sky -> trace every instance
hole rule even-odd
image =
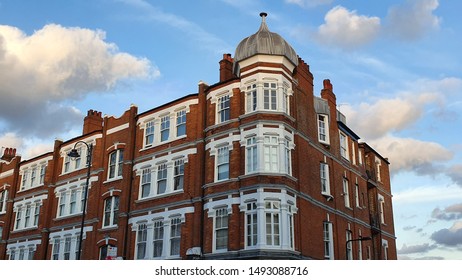
[[[95,0],[91,1],[69,0],[0,0],[0,147],[15,147],[25,160],[51,150],[55,139],[68,140],[81,134],[84,115],[91,109],[118,117],[134,103],[140,113],[196,91],[200,80],[212,85],[219,80],[219,61],[224,53],[233,54],[240,40],[258,31],[261,20],[259,12],[268,12],[267,23],[270,30],[279,34],[288,41],[303,60],[308,63],[315,79],[314,92],[319,96],[323,79],[330,79],[337,97],[338,109],[346,115],[348,126],[391,162],[394,219],[399,259],[462,259],[462,142],[459,138],[462,121],[462,22],[460,18],[462,2],[453,0],[392,0],[386,1],[336,0],[283,0],[275,1],[253,0],[159,0]]]

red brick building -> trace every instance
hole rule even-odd
[[[0,259],[76,259],[78,249],[87,173],[86,162],[87,144],[93,147],[90,171],[88,198],[83,231],[82,259],[102,259],[115,256],[130,259],[184,259],[193,258],[218,259],[396,259],[396,252],[389,168],[389,162],[365,143],[347,126],[346,118],[336,108],[336,98],[330,80],[325,80],[319,97],[313,93],[313,77],[308,66],[279,34],[270,32],[262,15],[262,24],[256,33],[242,40],[233,56],[225,54],[220,62],[220,81],[210,86],[200,81],[197,92],[139,114],[135,105],[131,107],[118,118],[90,110],[84,120],[82,135],[66,141],[56,140],[52,152],[24,161],[10,148],[4,150],[0,163]],[[68,154],[76,146],[81,157],[71,160]]]

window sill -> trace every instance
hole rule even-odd
[[[158,147],[159,146],[169,143],[179,140],[180,140],[187,137],[187,134],[177,137],[172,137],[172,138],[165,141],[157,142],[154,143],[146,146],[142,146],[144,147],[139,150],[139,152],[141,152]]]
[[[184,193],[184,190],[182,189],[180,190],[178,190],[167,193],[164,193],[159,195],[155,195],[143,198],[139,198],[139,199],[135,201],[135,203],[139,203],[143,202],[160,198],[166,197],[177,194]]]
[[[120,177],[112,178],[107,180],[102,183],[104,184],[109,183],[121,180],[124,178],[121,176]]]
[[[104,232],[118,229],[119,228],[118,225],[112,225],[110,226],[103,227],[97,231],[101,232]]]
[[[214,186],[223,184],[227,183],[236,182],[240,180],[236,178],[231,178],[229,179],[224,179],[219,181],[211,182],[213,183],[208,183],[203,186],[203,188],[206,188]]]
[[[69,218],[72,218],[77,217],[82,215],[81,211],[80,213],[76,213],[63,216],[60,216],[53,219],[53,221],[57,221]]]
[[[285,173],[267,172],[251,172],[253,173],[248,173],[244,175],[239,176],[238,178],[239,180],[255,176],[276,176],[285,177],[297,183],[298,179],[289,174]]]
[[[81,171],[87,169],[87,166],[83,166],[85,167],[79,167],[81,168],[71,170],[66,172],[61,173],[59,176],[63,176],[68,175],[75,172]]]
[[[26,232],[24,231],[34,230],[38,229],[38,226],[34,226],[32,227],[17,229],[13,230],[13,233]]]
[[[286,117],[292,121],[295,121],[295,119],[286,112],[282,111],[274,110],[256,109],[258,110],[247,112],[245,112],[245,114],[240,116],[239,119],[241,119],[252,116],[252,115],[261,114],[267,114],[282,115]]]
[[[322,192],[321,194],[325,197],[327,201],[330,201],[334,199],[334,197],[329,193]]]
[[[30,190],[38,188],[44,186],[44,184],[39,184],[41,185],[36,185],[32,187],[25,188],[21,188],[17,193],[25,192]]]

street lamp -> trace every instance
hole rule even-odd
[[[360,237],[362,238],[347,240],[345,244],[345,249],[346,255],[345,259],[348,259],[348,244],[351,242],[355,242],[359,241],[360,242],[369,240],[373,240],[372,239],[371,237]]]
[[[79,141],[75,143],[74,147],[67,155],[72,158],[75,159],[79,157],[80,157],[80,155],[77,150],[76,147],[79,143],[81,143],[87,146],[87,151],[88,149],[86,161],[87,167],[87,172],[85,188],[84,194],[83,205],[83,209],[82,213],[81,224],[79,240],[79,246],[76,258],[78,260],[80,260],[81,256],[81,252],[83,239],[83,234],[85,218],[88,190],[89,186],[90,174],[92,155],[93,144],[88,144],[82,141]]]

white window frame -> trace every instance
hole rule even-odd
[[[137,225],[136,240],[136,244],[135,248],[136,248],[135,258],[138,259],[146,259],[148,254],[147,249],[148,228],[146,223],[141,223]],[[140,253],[142,253],[139,249],[143,248],[143,254]]]
[[[347,160],[349,160],[349,156],[348,141],[348,137],[345,133],[341,132],[339,132],[340,148],[340,153],[343,158]]]
[[[246,100],[247,104],[246,107],[247,113],[254,112],[258,110],[258,96],[257,87],[255,83],[252,84],[247,86],[246,91],[247,89],[246,96]]]
[[[156,188],[156,194],[159,195],[165,194],[169,192],[168,183],[168,170],[167,165],[166,163],[162,163],[157,166]],[[161,191],[161,187],[164,186],[164,188],[162,192]]]
[[[268,246],[281,247],[281,205],[280,201],[266,200],[265,203],[265,223],[266,245]]]
[[[186,114],[186,110],[183,110],[176,112],[176,137],[186,136],[186,123],[187,119]]]
[[[253,136],[246,139],[246,174],[253,173],[258,171],[259,161],[259,154],[258,150],[257,137]]]
[[[321,189],[321,193],[324,195],[331,196],[330,187],[330,182],[329,167],[328,163],[322,162],[320,164],[320,173]]]
[[[383,196],[379,194],[378,195],[379,213],[380,220],[381,224],[385,224],[385,201],[384,196]]]
[[[27,189],[28,180],[29,170],[24,170],[22,177],[21,190],[23,190]]]
[[[170,220],[170,256],[175,257],[175,256],[179,256],[181,252],[181,240],[182,226],[182,222],[181,217],[175,217]]]
[[[357,208],[361,208],[360,201],[360,196],[359,185],[357,182],[355,185],[355,200],[356,206]]]
[[[120,197],[118,196],[111,196],[104,199],[103,217],[103,221],[102,226],[104,228],[113,227],[118,225],[118,215],[120,207]],[[108,204],[109,201],[109,206]]]
[[[173,183],[174,181],[173,191],[175,191],[182,190],[184,187],[184,172],[185,160],[183,159],[176,159],[174,163],[174,178]]]
[[[84,186],[82,185],[78,186],[74,185],[70,187],[57,192],[58,201],[57,214],[56,218],[61,218],[69,216],[78,215],[82,214],[83,209],[84,191]],[[72,208],[72,204],[76,205]],[[73,196],[75,200],[72,200]]]
[[[231,116],[230,115],[230,102],[231,102],[230,98],[231,98],[229,94],[228,94],[218,97],[217,108],[217,117],[218,123],[222,123],[230,120]]]
[[[160,137],[160,142],[165,142],[169,140],[170,138],[170,127],[171,123],[170,119],[170,115],[166,115],[161,117]]]
[[[215,164],[216,166],[215,171],[216,169],[216,181],[228,180],[230,177],[230,151],[228,146],[220,146],[222,147],[217,147],[216,156],[216,160]],[[220,177],[220,170],[224,170],[225,172],[223,176],[225,177]]]
[[[349,180],[347,178],[343,178],[343,183],[342,181],[343,187],[343,193],[345,205],[345,207],[350,208],[351,208],[350,195],[349,184]]]
[[[165,225],[163,219],[158,219],[153,222],[153,255],[152,253],[153,258],[160,258],[165,255],[164,254],[164,246],[165,228],[164,230]],[[160,252],[156,251],[160,248]]]
[[[346,249],[346,259],[349,260],[353,260],[353,242],[347,242],[350,240],[352,240],[352,231],[348,229],[346,231],[346,243],[347,241]]]
[[[379,160],[376,156],[375,160],[376,170],[377,181],[380,182],[382,181],[381,176],[381,163],[380,158]]]
[[[325,114],[318,114],[317,117],[318,134],[318,138],[319,142],[325,144],[330,145],[329,128],[329,116]]]
[[[264,171],[267,172],[272,172],[276,173],[279,172],[280,167],[279,148],[279,140],[277,135],[265,135],[264,138],[263,146],[264,164]]]
[[[65,259],[65,250],[69,255],[69,260],[75,260],[77,256],[79,247],[80,228],[73,228],[73,229],[61,231],[53,232],[50,233],[49,239],[50,244],[52,244],[52,249],[51,260],[61,260]],[[88,232],[93,230],[92,226],[84,227],[83,235],[83,239],[85,240]],[[66,238],[70,238],[70,242],[67,248],[65,248],[66,244]]]
[[[220,251],[226,251],[228,250],[229,230],[228,228],[229,224],[229,217],[228,208],[227,206],[225,207],[221,207],[217,209],[215,209],[214,222],[213,245],[214,250],[215,252]],[[223,235],[222,238],[222,242],[219,242],[219,235]],[[222,246],[221,243],[225,243]]]
[[[259,234],[258,215],[257,206],[257,202],[255,201],[250,201],[246,203],[245,222],[245,241],[246,247],[254,247],[258,245]]]
[[[124,160],[123,156],[124,152],[124,149],[118,149],[113,151],[109,154],[108,169],[108,180],[120,179],[123,175],[123,164]]]
[[[47,165],[46,164],[42,164],[40,167],[40,171],[39,184],[42,185],[44,184],[45,177]]]
[[[14,206],[13,210],[16,214],[14,222],[14,231],[19,231],[19,230],[35,228],[38,226],[39,217],[38,217],[40,213],[41,201],[34,201],[32,202],[30,201],[23,204]]]
[[[5,213],[7,209],[8,191],[9,190],[5,189],[0,192],[0,213]]]
[[[152,120],[145,123],[144,136],[144,147],[149,147],[153,145],[155,140],[155,124],[154,120]]]
[[[384,239],[382,239],[382,242],[383,260],[388,260],[388,240]]]
[[[80,156],[72,160],[71,157],[67,155],[70,150],[64,151],[63,161],[62,174],[67,174],[75,171],[80,170],[86,167],[86,164],[81,164],[81,160],[82,158],[86,158],[88,154],[88,150],[86,146],[87,145],[85,145],[76,148]],[[93,146],[93,150],[95,148],[94,144]]]
[[[152,185],[152,168],[144,168],[143,170],[142,168],[140,183],[140,192],[139,199],[151,197],[153,193]],[[144,196],[142,191],[146,189],[148,192],[147,191],[147,195]]]
[[[326,222],[323,222],[323,232],[324,252],[324,258],[326,259],[333,260],[334,258],[334,253],[333,230],[333,226],[332,222],[328,221],[324,221]]]
[[[264,82],[263,85],[263,106],[264,110],[269,111],[277,111],[278,109],[278,86],[276,82]]]

